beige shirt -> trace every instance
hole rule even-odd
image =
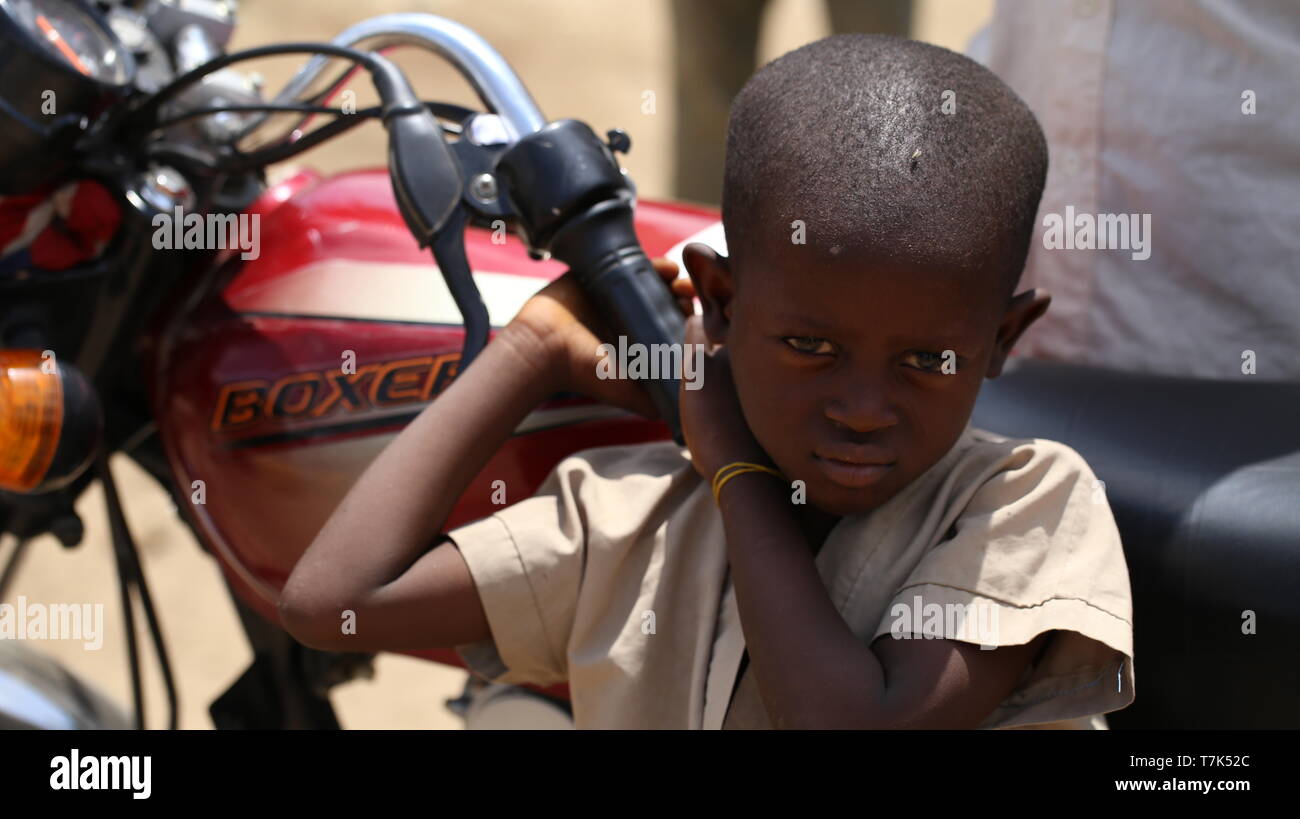
[[[451,532],[478,587],[493,639],[457,649],[471,671],[495,682],[547,684],[568,681],[577,728],[721,728],[730,711],[727,728],[770,727],[748,672],[731,700],[745,643],[727,562],[722,520],[707,484],[694,472],[687,449],[665,442],[584,450],[561,461],[532,497]],[[1007,439],[969,427],[943,459],[884,505],[866,515],[841,518],[814,559],[833,603],[865,645],[881,635],[923,639],[926,633],[988,646],[1024,644],[1042,632],[1055,631],[1039,660],[981,728],[1005,728],[1085,718],[1126,707],[1134,698],[1130,585],[1119,536],[1099,483],[1078,453],[1052,441]],[[1080,719],[1068,727],[1104,727],[1104,719]]]

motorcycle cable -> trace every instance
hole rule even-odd
[[[200,79],[235,63],[270,56],[303,53],[347,58],[367,70],[382,102],[381,118],[389,135],[389,168],[395,195],[404,220],[421,247],[430,247],[464,321],[466,334],[460,368],[468,365],[487,342],[490,320],[465,259],[462,234],[468,218],[460,206],[464,183],[459,164],[444,138],[438,121],[415,94],[400,68],[380,55],[323,43],[290,43],[253,48],[218,57],[178,77],[147,100],[142,106],[124,114],[127,139],[144,142],[144,136],[157,130],[160,106]],[[116,128],[104,127],[99,134],[116,133]]]
[[[223,55],[200,65],[173,80],[151,96],[139,107],[125,113],[128,128],[148,127],[144,134],[157,130],[159,110],[167,102],[204,77],[237,63],[266,57],[293,54],[305,54],[331,56],[350,60],[367,70],[371,75],[382,98],[388,103],[393,95],[391,86],[395,70],[391,63],[374,54],[326,43],[286,43],[251,48]]]
[[[139,554],[124,514],[107,453],[101,451],[95,460],[95,469],[101,482],[109,518],[111,539],[119,581],[119,588],[131,675],[135,728],[142,731],[145,727],[145,707],[140,665],[139,647],[136,635],[134,609],[131,593],[133,588],[144,613],[151,640],[159,662],[169,707],[168,730],[177,730],[179,712],[178,693],[160,624],[140,561]]]
[[[237,63],[269,56],[301,53],[347,58],[367,70],[382,104],[381,118],[389,135],[390,174],[401,213],[422,248],[433,244],[435,255],[455,250],[454,243],[437,243],[433,240],[453,223],[464,185],[458,164],[447,144],[438,121],[415,94],[404,74],[395,64],[379,55],[325,43],[291,43],[258,47],[224,55],[199,66],[170,82],[137,108],[124,112],[122,130],[130,142],[145,142],[144,137],[156,130],[162,105],[205,76]],[[469,326],[486,325],[487,315],[480,299],[471,298],[454,286],[451,291]],[[104,139],[119,132],[116,122],[97,130],[95,139]]]
[[[264,104],[227,105],[189,110],[158,122],[153,126],[158,130],[163,130],[189,120],[206,116],[224,113],[291,113],[348,115],[362,117],[377,116],[381,109],[377,107],[350,112],[343,111],[337,107],[311,104],[285,104],[263,103]]]
[[[3,570],[0,570],[0,602],[6,598],[8,588],[16,574],[22,559],[30,542],[30,538],[15,535],[16,541]]]
[[[254,169],[292,158],[369,120],[379,118],[383,111],[378,105],[349,115],[336,117],[334,121],[318,127],[294,142],[269,146],[247,153],[235,153],[229,162],[221,162],[221,169],[234,173]],[[457,118],[448,114],[454,109],[459,112],[474,113],[468,109],[439,102],[427,102],[426,106],[436,117]],[[459,127],[450,127],[445,123],[441,123],[444,133],[455,135],[463,133]]]
[[[326,105],[334,96],[361,68],[356,64],[345,67],[330,83],[322,84],[319,78],[306,88],[296,97],[291,98],[301,103],[317,105]],[[294,132],[301,129],[306,121],[305,117],[266,141],[264,145],[284,144],[293,141]],[[236,141],[242,140],[270,124],[267,117],[253,122],[236,136]],[[282,102],[281,95],[277,95],[271,102]],[[313,87],[321,88],[317,93],[310,93]]]
[[[158,119],[163,105],[203,78],[235,63],[270,56],[286,54],[322,54],[346,59],[369,71],[382,98],[402,97],[401,90],[404,85],[410,97],[409,85],[392,64],[378,56],[329,44],[311,43],[293,43],[258,47],[221,56],[202,64],[174,79],[135,107],[123,107],[100,120],[74,147],[73,151],[93,165],[99,158],[118,154],[116,146],[124,144],[149,145],[148,135],[158,130]],[[185,143],[155,144],[145,148],[147,154],[169,157],[179,167],[202,176],[221,174],[224,168],[207,152]],[[407,105],[388,106],[400,110]]]
[[[354,111],[347,111],[331,106],[308,104],[285,104],[263,103],[265,104],[219,106],[191,110],[162,121],[156,125],[156,129],[166,129],[189,119],[223,113],[309,113],[332,114],[337,117],[348,116],[364,120],[381,117],[383,110],[382,106],[372,106]],[[476,112],[463,106],[433,101],[425,101],[426,107],[438,117],[460,120]],[[453,126],[443,123],[444,133],[460,135],[463,129],[459,124]]]
[[[206,162],[192,154],[182,157],[187,164],[197,164],[205,172],[214,173],[219,170],[229,173],[239,173],[260,168],[289,159],[340,135],[365,122],[382,117],[382,106],[373,106],[350,112],[327,106],[297,105],[256,105],[205,108],[186,112],[159,123],[159,128],[166,128],[192,118],[227,112],[250,112],[320,113],[336,115],[334,120],[314,129],[293,142],[273,145],[246,152],[233,149],[230,155],[213,162]],[[441,119],[456,120],[457,124],[440,122],[443,133],[459,137],[463,130],[459,122],[476,112],[462,106],[434,101],[425,101],[428,110]],[[168,146],[165,150],[174,151],[176,146]]]
[[[215,152],[198,148],[186,142],[162,141],[147,147],[146,154],[151,160],[162,161],[198,176],[229,175],[261,170],[266,166],[294,156],[381,114],[383,110],[377,106],[353,112],[345,112],[333,107],[307,104],[269,104],[216,106],[185,111],[155,124],[154,130],[164,130],[191,120],[223,113],[270,113],[333,114],[334,120],[285,145],[275,145],[276,150],[261,148],[246,153],[238,150],[233,143],[238,137],[216,148]],[[342,123],[345,127],[333,127]]]
[[[231,175],[260,170],[270,165],[288,160],[346,132],[359,125],[382,116],[382,108],[374,106],[343,116],[336,116],[334,120],[318,127],[291,143],[277,143],[245,153],[228,147],[228,153],[217,156],[184,143],[170,142],[155,143],[145,149],[148,159],[173,166],[195,176],[210,177],[220,174]],[[477,112],[454,104],[427,100],[426,106],[436,117],[460,121]],[[210,108],[192,111],[169,120],[167,124],[184,119],[224,112],[226,108]],[[459,137],[463,132],[461,125],[441,122],[444,133]]]

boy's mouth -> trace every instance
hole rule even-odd
[[[814,462],[825,476],[833,482],[847,488],[858,489],[864,488],[880,480],[895,463],[882,453],[865,448],[854,447],[848,450],[837,449],[813,453],[812,457]]]

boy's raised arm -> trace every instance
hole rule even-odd
[[[602,328],[570,274],[564,275],[536,294],[470,365],[394,439],[358,479],[297,564],[280,596],[279,611],[283,626],[302,643],[323,649],[394,650],[460,645],[489,638],[488,624],[466,565],[450,541],[432,549],[458,498],[527,414],[550,395],[563,391],[578,392],[652,417],[655,411],[648,395],[634,382],[597,379],[597,335],[589,327]],[[356,632],[344,635],[340,626],[345,609],[355,613]],[[676,274],[675,265],[656,263],[666,281]]]
[[[432,638],[425,646],[487,633],[483,612],[465,611],[464,579],[453,581],[455,555],[426,553],[441,531],[458,497],[527,413],[552,391],[554,377],[543,349],[512,324],[503,329],[470,365],[383,450],[356,482],[299,561],[281,593],[279,608],[283,626],[301,642],[324,649],[347,647],[369,651],[383,644]],[[409,575],[433,596],[449,595],[461,605],[435,609],[427,597],[418,613],[401,581]],[[356,612],[356,635],[343,635],[340,627],[343,610]]]

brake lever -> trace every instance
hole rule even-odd
[[[398,205],[405,222],[421,247],[432,245],[436,237],[447,228],[461,200],[464,187],[459,164],[443,136],[442,128],[427,107],[417,101],[414,106],[397,107],[386,105],[382,117],[389,134],[389,171]]]
[[[388,62],[387,69],[375,73],[375,84],[384,102],[383,121],[389,133],[389,171],[396,199],[403,219],[421,247],[431,247],[436,263],[465,322],[465,337],[457,370],[462,372],[486,345],[490,326],[489,316],[473,278],[465,250],[464,233],[468,217],[463,201],[465,187],[460,163],[445,139],[442,127],[427,106],[417,98],[399,71]]]
[[[464,242],[464,231],[469,217],[464,208],[456,208],[432,240],[433,254],[454,301],[465,322],[465,337],[456,370],[462,373],[486,345],[490,327],[489,315],[473,277],[467,258]]]

